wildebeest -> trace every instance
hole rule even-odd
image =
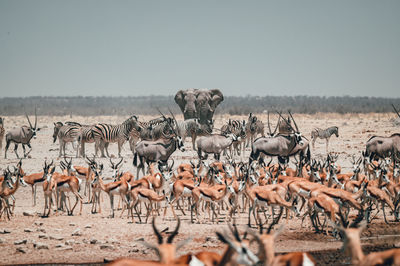
[[[400,133],[395,133],[388,137],[377,136],[373,136],[367,141],[366,146],[366,153],[369,154],[371,159],[376,156],[383,158],[390,156],[392,153],[396,153],[400,151]]]
[[[37,128],[37,119],[36,108],[35,111],[35,124],[33,127],[32,125],[27,114],[25,113],[26,118],[27,118],[29,125],[29,126],[24,125],[18,128],[14,128],[7,132],[6,137],[5,158],[7,158],[7,151],[12,141],[15,145],[14,151],[18,159],[19,157],[17,152],[18,144],[22,144],[23,149],[25,158],[31,152],[32,148],[30,144],[31,139],[36,136],[36,132],[41,130],[39,129],[41,128]],[[26,153],[25,150],[25,145],[27,145],[30,149],[30,151]]]

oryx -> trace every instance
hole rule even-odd
[[[384,158],[389,156],[398,152],[400,152],[400,135],[399,133],[395,133],[388,137],[374,136],[373,136],[367,141],[366,146],[366,154],[370,155],[371,160],[375,155],[379,157]]]
[[[159,140],[154,141],[148,140],[142,140],[135,144],[135,151],[133,163],[134,166],[137,166],[137,174],[136,178],[138,178],[140,170],[141,168],[144,176],[145,174],[145,161],[148,165],[152,162],[160,162],[166,164],[168,159],[177,148],[183,152],[185,151],[184,144],[182,139],[176,132],[171,122],[168,119],[167,121],[173,133],[172,135],[168,136],[163,133],[164,138]],[[137,158],[139,157],[140,164],[138,166]]]
[[[220,153],[225,149],[229,147],[233,142],[238,140],[237,136],[234,134],[230,133],[226,135],[217,134],[213,134],[206,136],[202,136],[198,138],[196,143],[199,159],[199,160],[203,160],[202,153],[203,152],[209,154],[211,153],[214,154],[215,159],[218,160],[220,159]]]
[[[300,132],[296,123],[290,111],[289,114],[293,121],[296,129],[294,129],[286,119],[279,114],[283,120],[290,128],[293,133],[286,135],[279,134],[275,136],[265,137],[261,137],[255,140],[252,145],[252,149],[249,160],[251,162],[254,160],[258,160],[261,154],[272,156],[278,156],[281,162],[285,156],[286,157],[294,155],[302,151],[303,153],[308,146],[308,141],[304,138]],[[308,150],[308,158],[309,156],[309,148]]]
[[[40,128],[37,128],[37,120],[36,107],[35,110],[35,123],[33,127],[28,116],[25,112],[25,115],[29,124],[29,126],[24,125],[19,128],[14,128],[7,132],[6,137],[5,158],[7,158],[7,151],[11,142],[13,142],[15,145],[14,151],[18,159],[19,157],[17,152],[18,144],[22,144],[23,149],[24,153],[24,159],[30,153],[32,149],[30,143],[32,137],[36,137],[36,132],[40,130]],[[27,145],[30,149],[30,151],[26,153],[25,150],[25,145]]]

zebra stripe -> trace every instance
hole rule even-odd
[[[59,153],[60,158],[62,156],[62,152],[64,152],[64,158],[66,155],[65,149],[66,143],[71,142],[73,143],[77,141],[79,136],[81,127],[80,126],[72,125],[62,125],[60,128],[59,125],[63,123],[58,122],[55,127],[54,129],[54,133],[58,133],[54,139],[54,143],[57,137],[58,138],[60,146]],[[76,156],[78,156],[78,150],[76,147]],[[57,131],[58,128],[58,132]]]
[[[338,136],[338,128],[337,126],[333,126],[326,129],[316,128],[311,132],[311,138],[314,139],[319,138],[323,139],[327,139],[331,137],[332,134],[336,134],[334,135]]]
[[[182,138],[182,140],[185,140],[185,138],[193,133],[195,133],[200,129],[200,125],[197,119],[186,119],[188,120],[180,121],[176,121],[175,125],[175,129],[179,136],[180,135]]]
[[[241,151],[241,146],[243,142],[243,150],[245,149],[245,145],[246,131],[246,123],[243,119],[243,121],[237,120],[232,120],[230,119],[228,123],[224,125],[221,129],[222,134],[233,134],[237,137],[238,137],[242,138],[239,140],[233,141],[231,146],[229,146],[229,147],[231,158],[234,154],[234,150],[240,157]],[[225,148],[224,154],[226,154],[226,150]]]
[[[311,132],[312,145],[313,149],[315,146],[315,142],[317,138],[324,139],[326,139],[326,150],[328,153],[328,150],[329,140],[332,134],[335,134],[337,138],[339,136],[338,132],[338,128],[337,126],[333,126],[326,129],[316,128]]]
[[[246,136],[246,124],[244,120],[243,121],[237,120],[229,120],[228,124],[225,124],[221,129],[222,133],[225,134],[233,133],[234,134],[238,137],[242,137],[242,138]]]
[[[121,124],[116,125],[104,124],[102,123],[95,125],[92,131],[96,144],[96,155],[99,146],[102,145],[101,147],[106,147],[106,151],[108,156],[108,143],[118,142],[119,157],[120,156],[121,146],[125,141],[129,140],[130,134],[133,129],[140,130],[138,125],[136,116],[132,116],[126,120]],[[102,149],[102,155],[104,158],[104,153]]]

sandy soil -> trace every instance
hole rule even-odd
[[[101,263],[105,259],[112,259],[120,257],[145,258],[156,259],[154,252],[134,242],[141,239],[155,243],[155,239],[150,224],[132,224],[125,216],[119,217],[120,211],[116,212],[116,218],[108,218],[110,207],[108,198],[104,193],[102,204],[103,212],[99,214],[91,214],[89,204],[84,204],[82,215],[68,216],[64,213],[57,216],[52,215],[48,218],[41,218],[44,204],[42,188],[38,187],[38,204],[32,208],[30,187],[20,187],[15,195],[16,201],[15,214],[10,221],[2,219],[0,223],[0,252],[1,264],[72,263]],[[351,155],[358,154],[364,149],[366,140],[373,135],[389,135],[399,131],[391,121],[393,114],[318,114],[314,115],[295,115],[296,121],[304,135],[309,138],[313,127],[324,127],[335,125],[339,126],[339,138],[331,137],[330,151],[339,152],[339,163],[343,168],[343,172],[348,172],[350,165],[349,159]],[[302,226],[299,217],[288,221],[284,231],[275,244],[277,252],[300,251],[310,251],[316,258],[319,264],[340,264],[349,263],[349,257],[339,250],[342,243],[329,236],[314,233],[308,220]],[[38,125],[43,128],[32,142],[33,150],[28,159],[23,160],[23,168],[26,173],[40,172],[45,159],[53,159],[58,163],[58,142],[52,143],[53,121],[75,121],[87,124],[99,122],[115,123],[123,121],[124,117],[99,116],[95,117],[38,117]],[[191,251],[214,250],[222,253],[223,246],[215,236],[215,232],[227,229],[225,215],[221,216],[218,224],[190,224],[190,215],[184,216],[177,212],[183,222],[177,240],[193,237],[193,241],[179,251],[178,255],[187,253]],[[400,238],[391,235],[400,235],[400,224],[393,222],[393,216],[389,215],[390,224],[384,224],[382,217],[374,220],[362,236],[366,251],[379,250],[400,245]],[[187,152],[176,151],[173,155],[176,164],[197,157],[191,148],[190,137],[186,141]],[[125,144],[123,152],[124,162],[123,170],[137,173],[132,164],[132,154],[129,149],[129,145]],[[18,162],[12,148],[8,152],[8,159],[4,159],[3,150],[0,158],[0,172],[9,165],[14,165]],[[174,229],[175,223],[169,210],[165,222],[160,217],[157,221],[160,230],[167,228],[167,233]],[[25,117],[5,117],[5,131],[15,126],[27,124]],[[311,152],[313,156],[325,156],[325,142],[320,140],[316,144],[316,149]],[[240,229],[245,230],[247,221],[247,214],[237,214],[236,219]],[[248,119],[246,117],[216,116],[216,127],[220,128],[223,122],[230,118]],[[73,158],[73,165],[85,165],[84,160]],[[87,144],[87,154],[92,154],[94,150],[93,144]],[[110,152],[116,154],[117,149],[116,144],[110,144]],[[109,174],[108,159],[101,159],[107,167],[105,177]],[[69,155],[74,156],[71,145],[67,145]],[[248,148],[242,159],[246,161],[250,152]],[[261,119],[266,123],[266,115],[262,114]],[[276,122],[278,117],[272,116],[271,121]],[[22,212],[27,212],[34,216],[25,216]],[[21,146],[18,154],[22,155]],[[140,119],[147,119],[150,117],[140,117]]]

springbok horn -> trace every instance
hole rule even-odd
[[[178,217],[177,225],[175,229],[168,238],[167,241],[167,243],[172,243],[172,242],[174,238],[178,233],[180,225],[180,220]]]
[[[123,160],[123,158],[121,158],[121,159],[116,165],[117,169],[119,167]]]
[[[234,222],[233,226],[229,224],[228,226],[230,230],[234,236],[237,241],[240,242],[241,242],[241,239],[238,231],[237,228],[236,224]]]
[[[158,241],[158,243],[159,245],[163,243],[163,238],[162,236],[156,227],[155,223],[155,219],[157,218],[153,217],[152,225],[154,233],[156,234]]]
[[[172,159],[172,163],[170,167],[168,168],[172,170],[174,165],[174,159]]]

